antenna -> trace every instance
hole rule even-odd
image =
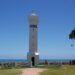
[[[36,14],[35,10],[32,10],[32,14],[30,15],[36,16]]]

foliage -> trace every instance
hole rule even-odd
[[[69,39],[75,39],[75,29],[73,29],[69,35]]]

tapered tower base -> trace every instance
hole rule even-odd
[[[39,63],[39,54],[37,53],[32,53],[28,52],[27,56],[28,62],[28,66],[33,67],[33,66],[37,66]]]

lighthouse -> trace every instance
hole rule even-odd
[[[37,66],[39,63],[39,59],[38,46],[38,16],[35,12],[34,9],[31,14],[31,16],[30,14],[28,18],[29,26],[29,52],[27,54],[28,65],[31,66]]]

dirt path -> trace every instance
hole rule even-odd
[[[22,74],[20,75],[39,75],[39,72],[41,72],[45,70],[46,69],[36,68],[27,68],[22,70]]]

